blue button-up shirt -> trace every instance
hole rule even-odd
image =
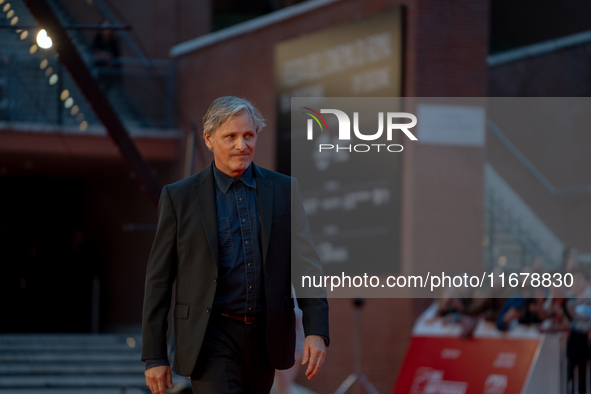
[[[261,248],[261,230],[256,191],[256,183],[252,173],[252,163],[241,177],[233,178],[213,166],[216,194],[216,208],[218,228],[218,267],[217,288],[213,304],[214,309],[238,315],[259,312],[265,310],[265,297],[262,272],[263,268]]]

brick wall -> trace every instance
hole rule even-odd
[[[490,97],[582,97],[591,96],[591,69],[589,65],[591,61],[591,42],[563,49],[538,56],[525,58],[515,61],[490,67],[488,84]]]

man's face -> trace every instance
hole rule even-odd
[[[226,174],[234,177],[238,177],[247,169],[251,162],[254,155],[257,138],[257,134],[253,120],[247,111],[244,110],[230,118],[219,127],[213,134],[204,134],[207,147],[213,151],[215,164],[217,168]]]

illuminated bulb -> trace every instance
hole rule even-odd
[[[76,105],[75,105],[71,108],[70,113],[71,114],[69,115],[74,116],[79,112],[79,107]]]
[[[67,99],[69,96],[69,91],[66,89],[65,89],[61,92],[60,97],[60,98],[62,101]]]
[[[20,35],[20,39],[23,40],[27,38],[28,36],[28,31],[24,30],[26,31],[23,31]]]
[[[5,12],[9,10],[11,6],[10,3],[8,3],[3,7],[3,11]]]
[[[49,79],[49,84],[52,85],[53,85],[58,82],[58,78],[57,74],[53,74]]]
[[[52,46],[52,42],[51,38],[47,36],[47,33],[45,29],[41,29],[38,34],[36,40],[38,45],[42,48],[47,49],[51,47]]]
[[[70,98],[66,99],[64,105],[66,109],[71,108],[74,102],[74,101],[72,97],[68,97]]]
[[[52,75],[53,74],[53,70],[52,67],[48,67],[45,73],[45,76],[48,77]]]
[[[88,125],[89,124],[85,121],[84,121],[80,123],[79,128],[80,131],[85,131],[87,129]]]
[[[10,25],[13,26],[18,22],[18,17],[16,16],[12,18],[10,22]]]
[[[40,69],[44,69],[46,68],[48,64],[48,61],[49,60],[45,59],[41,61],[40,65]]]
[[[10,10],[7,14],[6,17],[7,19],[12,18],[14,14],[14,10]]]
[[[32,54],[36,52],[38,48],[37,45],[33,44],[30,48],[29,52],[31,53],[29,54]]]

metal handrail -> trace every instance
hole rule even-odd
[[[544,258],[546,262],[557,267],[559,264],[548,252],[539,246],[539,242],[533,239],[528,231],[524,229],[517,219],[512,215],[498,202],[496,198],[489,194],[486,198],[485,202],[490,211],[491,215],[500,221],[509,232],[518,239],[521,244],[531,256],[540,256]]]
[[[580,185],[568,187],[557,187],[553,185],[551,181],[546,178],[540,171],[509,139],[489,118],[487,124],[490,131],[494,135],[503,143],[534,177],[553,195],[568,195],[584,193],[591,193],[591,185]]]

